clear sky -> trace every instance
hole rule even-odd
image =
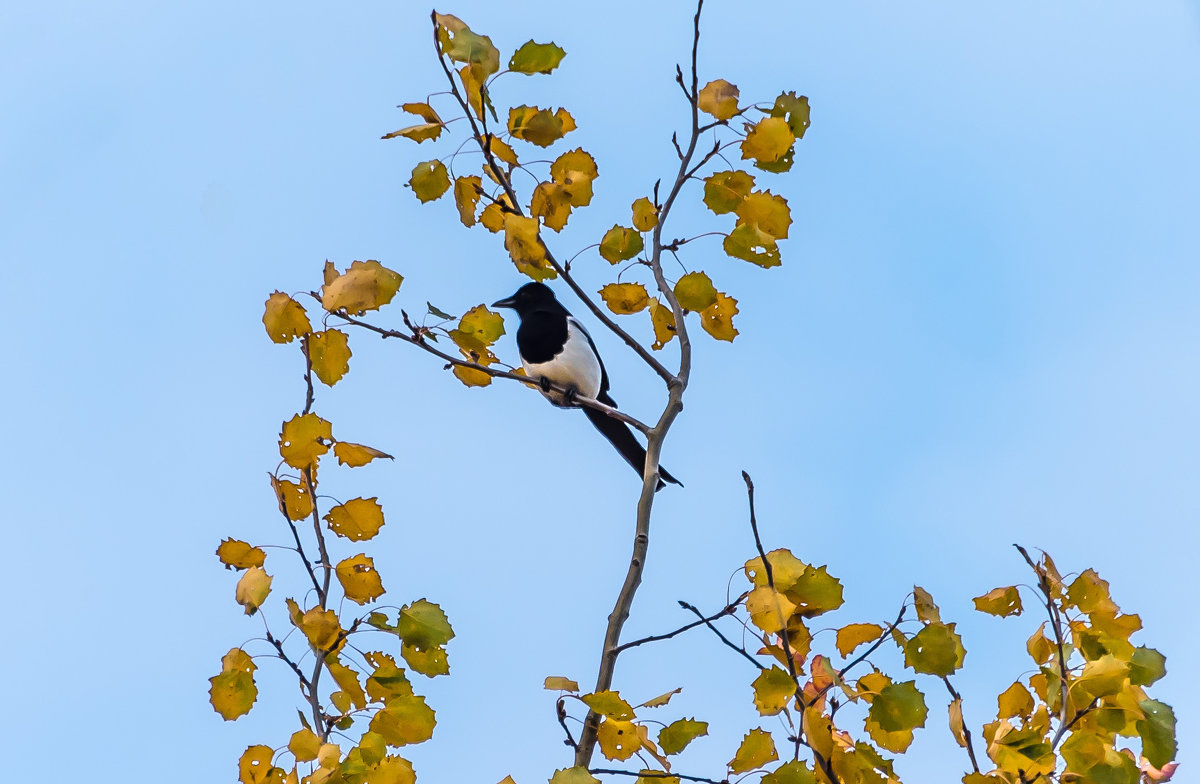
[[[699,338],[691,392],[663,460],[688,487],[660,493],[647,575],[628,630],[638,636],[684,623],[675,599],[719,609],[731,574],[752,552],[739,469],[756,477],[764,537],[843,579],[848,604],[830,622],[889,619],[915,581],[930,590],[965,637],[966,667],[957,682],[974,726],[995,717],[995,694],[1025,671],[1024,642],[1041,618],[992,619],[973,612],[970,597],[1027,578],[1011,542],[1048,549],[1065,571],[1097,567],[1123,608],[1144,618],[1138,640],[1167,653],[1169,675],[1154,692],[1177,709],[1184,765],[1196,764],[1187,740],[1199,737],[1195,609],[1200,419],[1197,415],[1200,271],[1200,24],[1194,2],[1098,2],[746,3],[711,0],[703,23],[702,81],[723,76],[755,100],[793,88],[811,97],[814,119],[791,174],[771,180],[796,218],[781,268],[766,271],[725,258],[713,240],[684,256],[741,301],[734,345]],[[278,425],[304,403],[297,349],[270,344],[259,321],[267,294],[318,286],[322,261],[376,258],[407,275],[398,302],[460,310],[507,295],[521,282],[494,236],[462,228],[450,203],[419,205],[402,183],[429,148],[378,137],[409,122],[395,106],[441,89],[425,7],[411,3],[45,2],[0,7],[0,251],[10,328],[2,387],[9,626],[0,654],[7,699],[8,779],[233,781],[237,756],[249,743],[283,744],[296,719],[285,669],[262,661],[260,706],[238,723],[224,723],[205,702],[222,654],[260,631],[232,600],[235,580],[211,555],[221,537],[285,543],[266,475],[275,465]],[[567,762],[544,675],[593,679],[603,626],[628,558],[637,481],[584,420],[508,383],[468,391],[421,353],[353,334],[351,375],[316,401],[339,435],[393,452],[398,460],[329,479],[336,495],[379,495],[389,519],[373,550],[392,601],[441,602],[455,625],[450,677],[422,685],[441,722],[433,741],[410,751],[422,782],[539,782]],[[449,8],[507,52],[529,39],[554,40],[569,52],[556,77],[502,81],[500,100],[568,106],[580,124],[568,142],[591,150],[600,165],[595,201],[555,243],[563,257],[592,242],[673,166],[669,135],[687,121],[672,71],[687,55],[691,9],[687,3],[462,3]],[[686,770],[719,772],[754,716],[747,670],[712,638],[697,634],[622,659],[616,685],[639,700],[682,685],[676,713],[712,721]],[[931,720],[898,770],[909,781],[954,781],[967,762],[945,731],[943,692],[928,682]],[[626,348],[594,328],[622,408],[651,418],[662,389]],[[609,265],[585,254],[577,273],[593,289],[609,280]],[[301,576],[279,566],[269,613]],[[693,192],[680,226],[712,227]]]

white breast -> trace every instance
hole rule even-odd
[[[601,381],[601,366],[598,358],[593,350],[587,332],[572,318],[568,318],[568,337],[562,351],[549,361],[535,364],[523,361],[522,366],[530,377],[547,379],[563,386],[573,386],[584,396],[594,398],[598,395]],[[553,392],[546,395],[554,402],[561,402],[561,395]]]

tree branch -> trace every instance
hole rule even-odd
[[[972,736],[970,730],[966,725],[964,720],[963,727],[963,731],[966,744],[966,748],[971,762],[974,773],[979,774],[980,770],[973,746]],[[962,697],[953,686],[948,676],[943,676],[942,679],[951,696],[954,701],[962,702]]]
[[[748,593],[744,593],[717,613],[707,617],[701,617],[698,621],[687,624],[671,632],[659,635],[654,635],[646,637],[620,645],[615,649],[618,654],[627,649],[635,647],[651,642],[660,641],[672,638],[695,627],[708,624],[712,621],[734,613]],[[681,601],[680,605],[686,607],[692,607]]]
[[[591,768],[588,773],[595,774],[622,775],[622,776],[665,779],[674,778],[695,782],[701,782],[705,784],[728,784],[728,779],[717,780],[683,774],[658,771],[646,771],[642,772],[613,769]]]
[[[1067,719],[1069,694],[1067,679],[1068,673],[1066,662],[1065,646],[1056,605],[1045,568],[1037,567],[1023,546],[1013,544],[1037,576],[1039,581],[1039,587],[1044,597],[1044,604],[1047,610],[1054,633],[1057,653],[1060,669],[1060,707],[1059,726],[1052,745],[1056,744],[1063,734],[1068,723]]]
[[[557,701],[556,706],[556,716],[566,736],[564,743],[574,749],[578,750],[578,745],[574,739],[566,723],[567,714],[565,706],[564,698],[560,697]]]
[[[751,656],[743,647],[736,645],[727,638],[711,623],[704,619],[705,625],[726,645],[740,654],[760,670],[764,670],[767,668]],[[685,609],[689,610],[699,617],[703,617],[697,608],[680,600],[679,604]]]

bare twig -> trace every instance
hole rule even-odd
[[[974,773],[979,774],[980,770],[973,746],[972,734],[970,730],[966,725],[964,720],[963,727],[963,732],[966,743],[966,747]],[[952,700],[960,702],[960,710],[961,708],[962,697],[953,686],[948,676],[943,676],[942,680],[951,696]]]
[[[724,644],[740,654],[761,671],[767,668],[759,662],[742,647],[735,644],[727,638],[711,623],[705,620],[705,624]],[[703,618],[699,610],[690,604],[680,601],[679,604],[684,608]]]
[[[557,701],[556,706],[556,716],[566,736],[564,743],[574,749],[578,750],[578,745],[574,739],[566,723],[567,715],[564,698],[560,697]]]
[[[1052,742],[1052,747],[1056,747],[1067,727],[1069,706],[1068,673],[1066,662],[1065,644],[1060,623],[1060,618],[1050,585],[1046,569],[1037,566],[1024,548],[1018,544],[1013,545],[1017,549],[1037,576],[1039,581],[1039,588],[1043,595],[1043,603],[1047,610],[1054,633],[1056,650],[1060,669],[1060,705],[1059,726]]]
[[[695,622],[687,624],[671,632],[646,637],[617,646],[615,650],[619,653],[627,649],[635,647],[651,642],[660,641],[672,638],[684,632],[702,625],[708,624],[712,621],[734,613],[747,594],[743,592],[741,596],[713,615],[701,618]],[[692,607],[681,601],[680,605],[686,607]]]
[[[671,772],[651,771],[632,771],[613,769],[591,768],[588,773],[595,774],[620,775],[629,777],[658,778],[666,779],[675,778],[695,782],[701,782],[705,784],[728,784],[728,779],[718,780]]]
[[[285,503],[281,497],[279,500],[279,509],[293,535],[296,545],[296,549],[304,564],[306,571],[310,577],[314,588],[320,594],[320,587],[311,563],[304,551],[301,538],[295,525],[287,513]],[[272,476],[273,483],[276,477]]]
[[[305,358],[306,366],[305,372],[306,392],[306,400],[302,415],[307,415],[311,410],[315,398],[312,377],[312,363],[309,340],[310,336],[306,334],[301,339],[301,347]]]

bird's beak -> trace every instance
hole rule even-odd
[[[493,308],[515,308],[515,302],[513,297],[509,297],[495,302],[492,305]]]

